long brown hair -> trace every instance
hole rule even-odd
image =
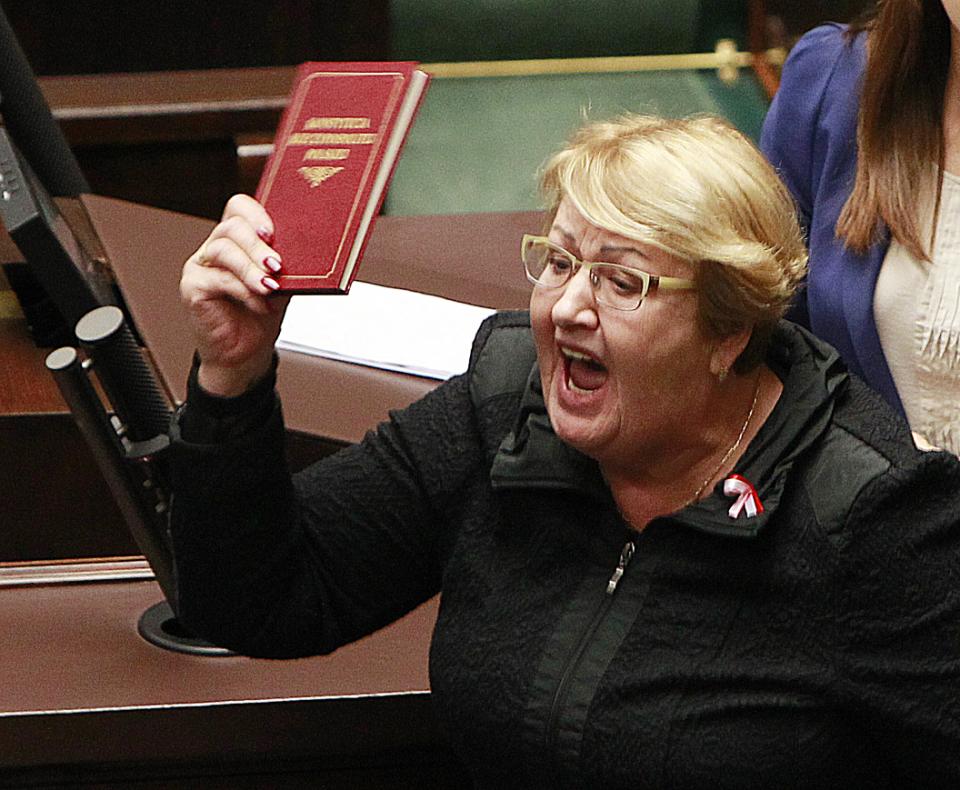
[[[944,97],[950,56],[950,21],[940,0],[879,0],[874,10],[849,28],[851,36],[867,31],[867,67],[863,84],[857,134],[858,160],[854,188],[838,219],[836,232],[852,249],[862,253],[880,238],[882,221],[894,237],[916,258],[927,261],[930,239],[923,240],[917,214],[918,198],[931,182],[932,164],[938,165],[935,183],[934,228],[939,211],[944,155],[942,122]]]

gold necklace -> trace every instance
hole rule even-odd
[[[706,479],[704,479],[691,498],[685,503],[685,507],[697,501],[710,481],[713,480],[740,445],[752,418],[758,399],[761,387],[760,386],[761,379],[758,377],[753,399],[745,420],[734,443],[728,448],[719,462]]]

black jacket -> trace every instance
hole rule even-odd
[[[436,710],[455,747],[483,787],[851,787],[960,785],[960,464],[948,453],[916,453],[904,424],[866,386],[847,376],[833,351],[790,323],[779,328],[768,363],[784,382],[783,396],[736,468],[757,487],[765,509],[758,517],[731,519],[720,486],[708,499],[656,520],[638,535],[621,518],[594,462],[558,441],[545,413],[526,314],[501,314],[487,321],[476,338],[469,370],[393,417],[364,440],[290,479],[283,464],[282,418],[269,381],[234,402],[208,398],[193,384],[174,451],[175,499],[172,518],[183,619],[204,635],[252,655],[293,656],[329,651],[388,623],[441,590],[442,603],[431,650],[431,681]]]

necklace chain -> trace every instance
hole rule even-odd
[[[760,378],[758,378],[751,405],[737,437],[735,441],[726,451],[718,463],[713,469],[707,478],[704,479],[693,495],[687,502],[685,506],[697,501],[709,483],[714,479],[724,466],[728,460],[740,445],[752,418],[757,404],[760,391]]]

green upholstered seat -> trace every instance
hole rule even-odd
[[[713,72],[671,71],[434,79],[386,200],[385,210],[393,215],[536,209],[536,175],[542,163],[586,116],[599,119],[627,111],[645,111],[674,116],[706,111],[726,116],[749,135],[756,137],[768,102],[746,70],[733,86],[723,85]],[[747,0],[390,0],[393,57],[430,62],[571,58],[713,51],[717,38],[734,38],[743,49]]]
[[[436,78],[428,91],[388,193],[385,209],[389,214],[437,214],[534,209],[540,207],[536,189],[537,172],[546,159],[586,117],[600,120],[626,111],[651,112],[674,117],[706,112],[725,116],[752,138],[757,138],[767,104],[765,94],[746,68],[733,85],[723,84],[713,71],[657,71],[500,77]]]
[[[736,38],[740,47],[744,45],[742,36],[745,26],[747,0],[390,0],[391,44],[395,58],[435,62],[540,58],[559,58],[638,54],[663,54],[712,50],[717,38]]]

